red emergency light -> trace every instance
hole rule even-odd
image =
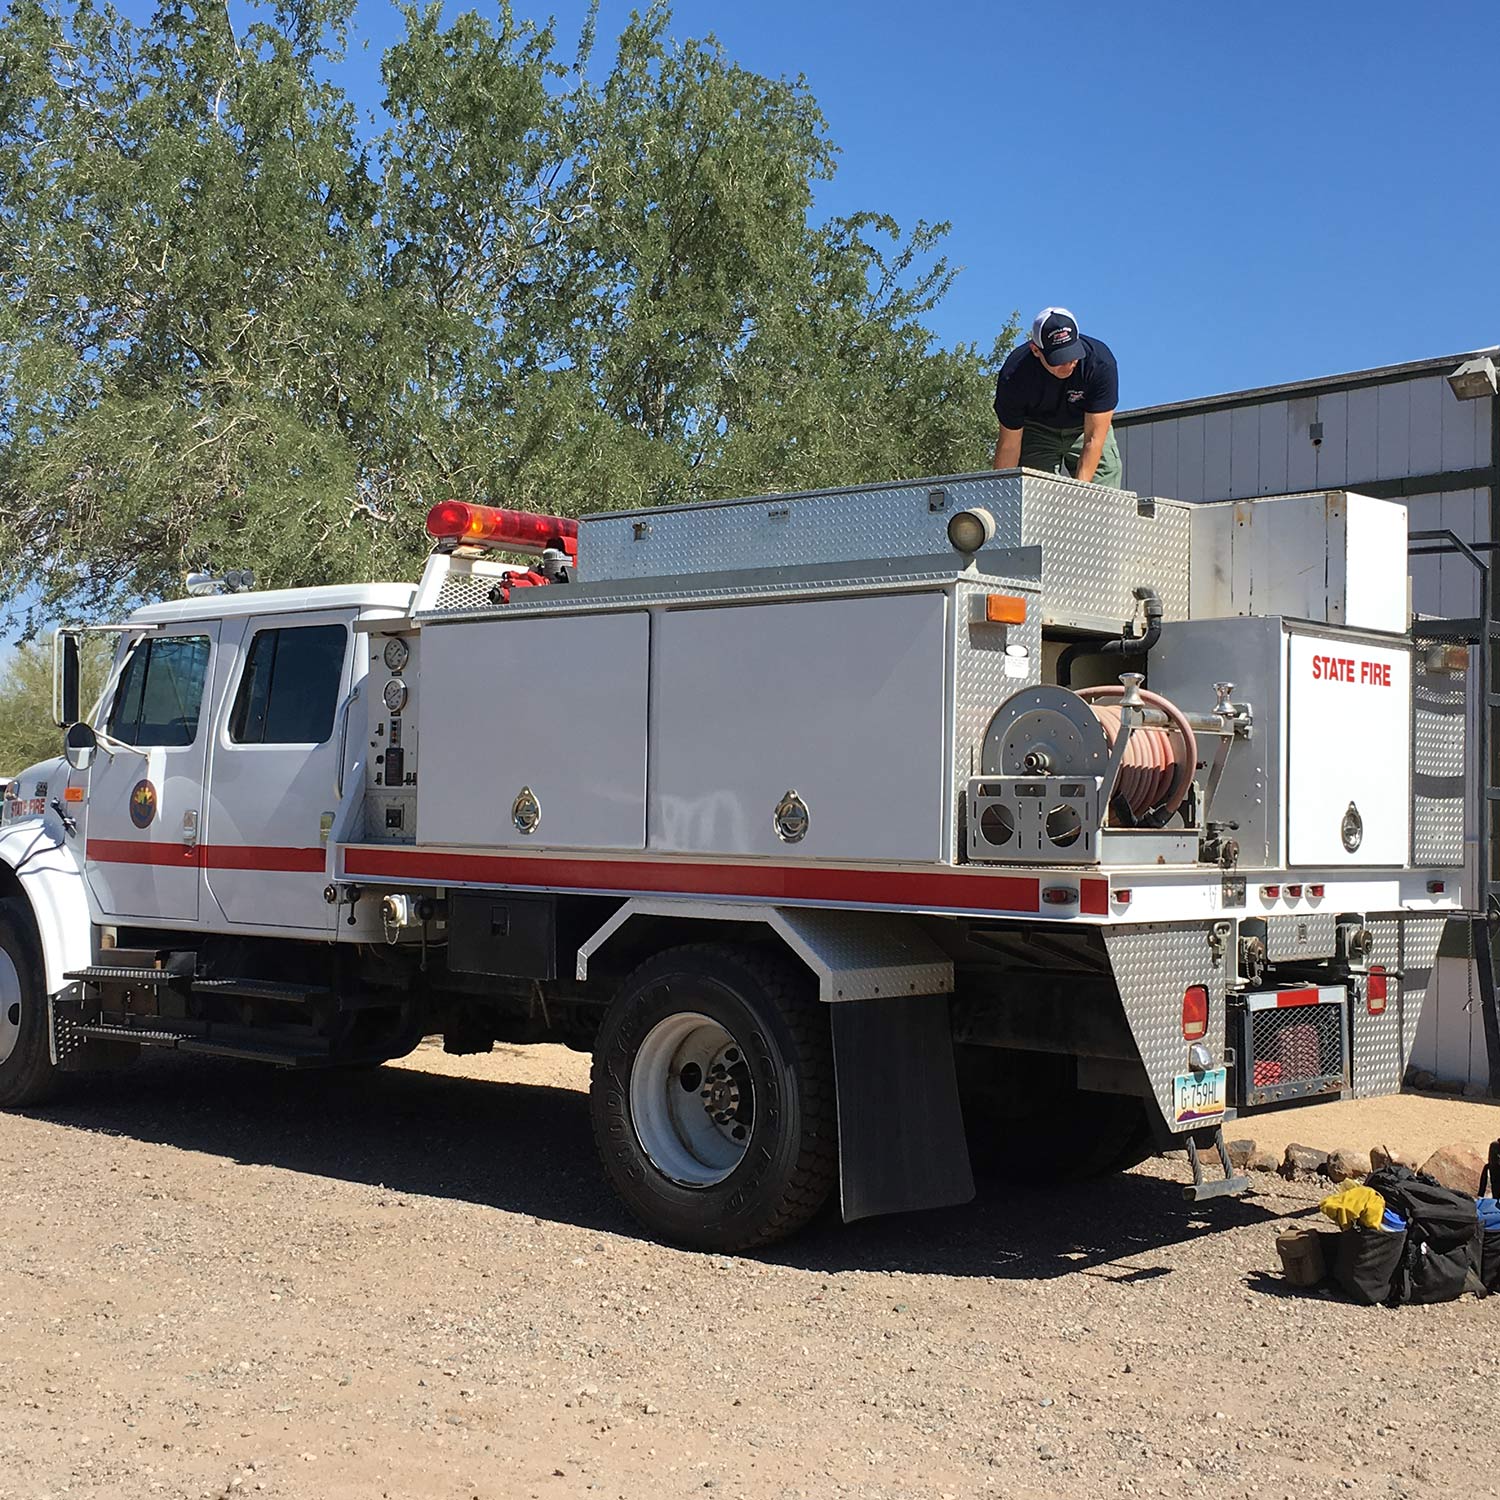
[[[572,519],[447,500],[434,505],[426,517],[427,533],[440,542],[477,545],[536,555],[550,548],[561,550],[576,562],[578,523]]]

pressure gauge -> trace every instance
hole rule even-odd
[[[410,651],[406,642],[399,638],[390,638],[384,648],[383,657],[386,667],[393,673],[401,672],[409,659]]]
[[[383,702],[390,713],[397,714],[403,709],[408,697],[408,689],[404,681],[398,678],[392,678],[386,684],[383,691]]]

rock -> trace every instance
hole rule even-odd
[[[1286,1147],[1280,1169],[1281,1175],[1289,1180],[1302,1176],[1307,1177],[1319,1175],[1329,1158],[1328,1153],[1292,1142]]]
[[[1346,1147],[1338,1149],[1331,1153],[1323,1169],[1324,1175],[1334,1182],[1361,1180],[1368,1175],[1372,1168],[1371,1156],[1361,1150]]]
[[[1385,1146],[1373,1146],[1369,1153],[1372,1171],[1391,1165],[1400,1165],[1414,1171],[1419,1168],[1419,1160],[1412,1154],[1398,1150],[1394,1151]]]
[[[1422,1165],[1421,1170],[1429,1174],[1445,1187],[1472,1195],[1478,1195],[1480,1178],[1485,1165],[1485,1159],[1478,1151],[1464,1144],[1456,1144],[1437,1149]]]
[[[1256,1152],[1256,1144],[1254,1140],[1248,1139],[1239,1139],[1227,1143],[1227,1149],[1230,1161],[1235,1168],[1243,1170],[1249,1159]]]
[[[1277,1171],[1281,1164],[1280,1160],[1272,1150],[1258,1148],[1250,1154],[1245,1163],[1245,1169],[1249,1171],[1273,1173]]]
[[[1406,1078],[1407,1086],[1417,1090],[1432,1090],[1437,1081],[1435,1074],[1428,1070],[1422,1069],[1409,1069]]]

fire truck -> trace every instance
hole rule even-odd
[[[563,519],[450,501],[430,511],[431,554],[418,583],[199,593],[130,614],[99,703],[79,715],[77,628],[56,635],[56,709],[66,754],[22,772],[7,794],[0,836],[0,1106],[36,1106],[68,1075],[118,1067],[149,1047],[312,1070],[378,1065],[437,1035],[454,1054],[543,1040],[592,1051],[590,1114],[605,1176],[649,1232],[692,1247],[744,1250],[796,1231],[836,1193],[845,1218],[964,1202],[985,1157],[1024,1149],[1027,1160],[1097,1174],[1185,1146],[1195,1199],[1245,1189],[1224,1148],[1225,1121],[1307,1100],[1399,1089],[1445,920],[1464,909],[1468,649],[1412,634],[1404,507],[1344,491],[1194,506],[1017,470]]]

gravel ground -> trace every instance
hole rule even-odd
[[[1170,1494],[1227,1497],[1492,1494],[1497,1399],[1496,1310],[1476,1301],[1389,1313],[1287,1291],[1276,1273],[1275,1230],[1314,1213],[1318,1189],[1258,1178],[1255,1197],[1190,1207],[1181,1198],[1182,1163],[1161,1162],[1087,1191],[991,1189],[965,1209],[814,1229],[769,1255],[749,1259],[687,1255],[641,1239],[602,1185],[589,1138],[581,1058],[550,1048],[457,1060],[426,1047],[406,1064],[364,1074],[296,1076],[167,1057],[91,1085],[46,1115],[0,1119],[0,1497],[498,1497],[854,1496],[906,1500]]]

